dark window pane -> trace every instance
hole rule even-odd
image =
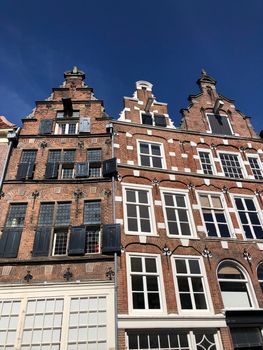
[[[241,198],[235,198],[235,202],[238,210],[244,210],[245,209],[242,202]]]
[[[186,263],[185,260],[175,260],[176,267],[177,273],[186,273],[187,271],[186,267]]]
[[[168,221],[176,221],[176,219],[175,210],[171,208],[166,208],[166,212]]]
[[[93,150],[88,150],[87,153],[87,160],[90,161],[101,161],[101,149],[91,149]]]
[[[254,238],[250,228],[248,225],[243,225],[243,230],[244,228],[246,238]]]
[[[189,221],[188,220],[187,211],[183,209],[178,209],[179,220],[185,222]]]
[[[52,226],[53,222],[54,207],[54,203],[42,203],[40,209],[39,217],[38,221],[38,225]]]
[[[87,224],[100,224],[101,222],[101,203],[98,201],[94,201],[96,202],[85,202],[84,211],[84,223]]]
[[[189,291],[189,287],[188,278],[186,277],[177,277],[178,285],[179,292],[187,292]]]
[[[158,335],[156,334],[150,334],[150,349],[154,349],[154,348],[158,349],[159,344],[158,343]]]
[[[178,335],[174,333],[170,333],[170,346],[174,348],[178,348],[179,346],[178,339]]]
[[[5,226],[10,227],[23,227],[26,211],[27,204],[11,204],[9,208],[6,224]]]
[[[145,334],[140,334],[139,337],[140,349],[148,349],[148,336]]]
[[[255,234],[257,239],[263,239],[263,230],[261,226],[255,226],[254,229]]]
[[[141,155],[141,165],[144,166],[150,166],[150,160],[149,156],[147,156]]]
[[[178,208],[179,207],[186,207],[185,201],[185,197],[181,195],[176,195],[176,200]]]
[[[138,227],[137,220],[135,219],[128,218],[128,229],[129,231],[133,231],[137,232],[138,231]]]
[[[137,292],[133,293],[133,308],[136,309],[145,309],[144,294],[142,293],[135,293]]]
[[[206,301],[205,298],[204,294],[194,294],[195,301],[196,307],[196,309],[207,309]]]
[[[137,334],[129,334],[129,348],[130,350],[134,349],[138,349],[138,339]]]
[[[139,208],[139,213],[141,218],[145,218],[145,219],[149,218],[149,208],[146,206],[144,206],[140,205]]]
[[[136,205],[131,204],[127,204],[127,215],[128,217],[132,217],[136,218],[137,216]]]
[[[131,257],[131,271],[134,272],[142,272],[142,262],[141,258]]]
[[[149,144],[144,143],[140,143],[140,152],[144,154],[149,154]]]
[[[181,226],[181,234],[184,235],[191,235],[190,227],[188,223],[183,223],[179,226]]]
[[[217,222],[224,222],[225,224],[226,220],[224,213],[220,212],[216,212],[215,215]]]
[[[56,225],[69,225],[70,219],[70,209],[71,203],[58,203],[57,208],[56,220],[55,221]]]
[[[145,258],[145,268],[147,273],[156,273],[157,271],[156,260],[153,258]]]
[[[168,194],[165,194],[164,197],[165,201],[165,205],[170,206],[174,206],[173,196]]]
[[[130,202],[134,202],[136,201],[135,196],[135,191],[133,190],[126,190],[127,201]]]
[[[179,235],[179,233],[178,226],[176,222],[168,222],[169,234],[172,235]]]
[[[245,199],[246,206],[249,211],[256,211],[255,204],[254,206],[254,201],[251,199]]]
[[[190,346],[188,344],[188,339],[186,334],[182,334],[178,337],[180,337],[180,343],[181,347],[186,347]]]
[[[191,278],[192,282],[193,291],[196,292],[203,292],[203,288],[202,279],[201,277],[193,277]]]
[[[242,224],[247,224],[248,222],[246,215],[246,213],[240,212],[239,214]]]
[[[146,276],[147,288],[148,291],[158,291],[158,280],[156,276]]]
[[[66,162],[74,162],[75,156],[75,150],[64,150],[63,155],[63,161]]]
[[[135,291],[143,291],[143,276],[137,275],[133,275],[132,277],[131,275],[132,283],[132,290]]]
[[[160,309],[160,304],[159,293],[148,293],[148,301],[149,309]]]
[[[189,266],[191,274],[199,274],[201,273],[200,269],[199,262],[198,260],[189,260]]]
[[[192,305],[190,294],[180,294],[181,308],[184,309],[191,309],[193,308]]]
[[[217,236],[217,233],[215,225],[211,223],[206,223],[206,227],[208,234],[208,236]]]
[[[154,155],[159,155],[160,157],[161,153],[160,146],[158,145],[153,145],[152,143],[151,148],[153,156]]]
[[[162,162],[161,158],[153,157],[152,156],[153,167],[158,168],[162,168]]]
[[[227,224],[220,224],[218,225],[219,229],[220,235],[222,237],[230,237],[230,232],[228,227]]]
[[[148,203],[148,200],[147,191],[138,190],[140,191],[138,191],[139,199],[139,203]]]
[[[151,232],[151,230],[150,221],[146,219],[141,219],[140,221],[141,227],[141,231],[144,232]]]
[[[257,272],[257,276],[259,280],[263,280],[263,263],[259,263],[261,264],[258,266]]]
[[[259,222],[258,214],[256,213],[249,213],[249,217],[252,224],[255,225],[260,225],[260,220]]]
[[[169,348],[168,338],[167,334],[160,334],[160,347],[164,349],[167,348]]]
[[[213,217],[211,213],[211,212],[204,211],[203,213],[204,219],[206,222],[213,222]]]

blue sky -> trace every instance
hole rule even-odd
[[[60,85],[63,80],[63,72],[75,65],[86,72],[86,83],[94,88],[96,97],[104,100],[106,110],[112,117],[117,117],[122,108],[122,97],[133,95],[135,80],[147,80],[154,84],[154,93],[158,100],[169,104],[169,112],[178,127],[180,118],[179,110],[188,105],[187,96],[198,92],[196,82],[203,68],[218,81],[217,88],[220,93],[235,100],[236,107],[252,118],[252,123],[257,131],[263,129],[261,112],[263,97],[263,0],[223,0],[219,2],[208,0],[144,0],[139,1],[99,0],[95,1],[79,0],[70,1],[66,0],[28,0],[24,1],[10,0],[0,0],[0,115],[4,115],[13,122],[20,123],[20,119],[31,112],[35,100],[45,99],[50,93],[52,88]]]

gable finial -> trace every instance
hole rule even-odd
[[[72,73],[77,74],[78,73],[78,69],[77,66],[73,66],[73,68]]]
[[[207,73],[203,67],[202,70],[202,75],[207,75]]]

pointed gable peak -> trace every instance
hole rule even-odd
[[[68,79],[77,78],[81,78],[83,81],[85,78],[85,73],[83,71],[79,70],[77,66],[74,66],[72,70],[67,70],[69,71],[64,72],[64,76],[66,80]]]
[[[201,76],[197,81],[197,83],[200,87],[203,83],[204,84],[216,85],[216,81],[213,77],[209,76],[205,70],[203,68],[201,72]]]

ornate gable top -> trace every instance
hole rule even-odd
[[[202,83],[208,83],[214,85],[216,85],[216,80],[212,77],[207,74],[207,72],[203,69],[202,68],[201,77],[197,80],[197,84],[200,85]]]
[[[67,78],[77,78],[81,77],[83,81],[85,78],[85,73],[77,68],[77,66],[74,66],[73,69],[68,71],[64,72],[64,77]]]

